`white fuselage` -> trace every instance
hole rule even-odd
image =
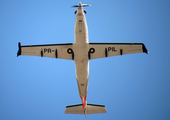
[[[85,15],[84,17],[84,12],[82,7],[79,7],[76,14],[75,26],[75,30],[74,31],[75,37],[74,50],[75,54],[74,58],[76,71],[76,76],[79,92],[79,94],[81,98],[83,105],[86,101],[87,89],[88,83],[89,71],[89,67],[88,50],[88,30]]]

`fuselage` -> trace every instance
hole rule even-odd
[[[75,62],[76,76],[78,86],[79,94],[81,98],[83,106],[83,111],[85,106],[86,101],[87,91],[88,84],[89,72],[89,67],[88,50],[88,30],[86,20],[83,9],[82,7],[78,7],[77,13],[76,14],[75,27],[74,32],[75,36],[74,49],[75,54],[74,59]]]

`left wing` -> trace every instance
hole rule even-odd
[[[93,59],[107,57],[120,55],[129,54],[136,53],[140,53],[145,52],[143,53],[148,53],[148,52],[144,44],[142,43],[89,43],[89,50],[88,55],[89,59]]]
[[[18,45],[19,49],[17,55],[17,56],[22,55],[37,56],[43,57],[58,58],[72,60],[74,60],[74,56],[73,43],[58,44],[54,44],[38,45],[27,45],[21,46],[21,44],[19,41]]]

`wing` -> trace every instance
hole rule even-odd
[[[39,45],[27,45],[21,46],[21,45],[20,41],[18,44],[19,48],[17,55],[17,56],[21,55],[36,56],[44,57],[57,58],[72,60],[74,60],[74,56],[73,43],[59,44],[55,44]]]
[[[148,52],[144,44],[142,43],[89,43],[89,50],[88,55],[89,59],[103,58],[106,57],[121,55],[128,54],[136,53],[140,53],[145,52],[143,53],[148,53]]]

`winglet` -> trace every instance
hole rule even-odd
[[[144,53],[148,54],[149,53],[144,44],[142,45],[143,51]]]
[[[18,50],[17,54],[17,58],[20,54],[21,56],[21,43],[19,41],[18,46],[19,50]]]

